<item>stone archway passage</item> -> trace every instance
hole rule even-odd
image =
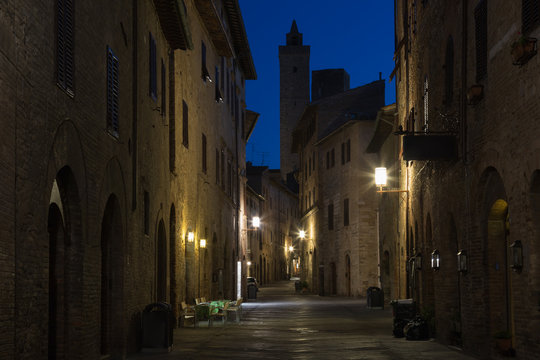
[[[163,220],[160,220],[158,227],[157,240],[157,270],[156,268],[157,276],[157,301],[167,302],[167,290],[168,286],[167,281],[167,247],[165,226]]]
[[[48,359],[64,358],[65,351],[64,347],[65,339],[65,313],[66,306],[65,301],[64,290],[65,277],[64,279],[65,265],[65,239],[64,226],[61,211],[57,204],[52,203],[49,207],[48,223],[49,243],[49,305],[48,328]]]

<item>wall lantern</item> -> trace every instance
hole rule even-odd
[[[301,239],[305,239],[306,235],[306,232],[304,230],[300,230],[299,233],[300,240]]]
[[[431,266],[433,270],[438,271],[440,268],[440,254],[438,250],[436,249],[432,252],[431,257]]]
[[[251,261],[248,261],[247,264],[249,266],[253,265],[252,264]]]
[[[383,187],[387,185],[387,169],[384,167],[378,167],[376,168],[375,169],[375,182],[376,186],[381,187]]]
[[[293,252],[294,250],[293,246],[289,246],[288,250],[290,251],[288,252]]]
[[[408,190],[404,190],[394,189],[383,190],[383,187],[386,187],[387,183],[387,169],[384,167],[379,167],[375,168],[375,183],[378,188],[377,193],[401,192],[408,192]]]
[[[260,226],[260,218],[256,216],[252,218],[252,224],[253,228],[258,229]]]
[[[523,267],[523,249],[522,242],[519,240],[515,240],[510,246],[511,251],[512,255],[512,263],[511,267],[514,271],[519,272],[520,272]]]
[[[206,248],[206,239],[200,239],[200,247],[202,248]]]
[[[421,253],[417,253],[415,256],[414,261],[415,269],[417,270],[421,270],[422,268],[422,257]]]
[[[194,234],[194,232],[192,231],[188,231],[187,236],[188,243],[189,242],[193,242],[195,237]]]
[[[457,254],[457,268],[459,272],[463,273],[467,272],[467,254],[466,250],[460,250]]]

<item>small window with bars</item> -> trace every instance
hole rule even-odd
[[[522,0],[522,31],[523,35],[528,36],[540,23],[540,0]]]
[[[107,47],[107,102],[106,123],[108,132],[115,137],[119,137],[119,61],[113,52],[111,48]]]
[[[56,59],[57,85],[69,95],[73,97],[74,95],[74,0],[57,0],[57,16]]]
[[[187,103],[183,100],[183,110],[182,129],[182,133],[183,145],[187,148],[189,148],[189,140],[188,123],[189,125],[188,116],[188,107]]]

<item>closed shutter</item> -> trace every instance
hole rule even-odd
[[[119,135],[119,61],[111,49],[107,46],[107,129],[112,135],[118,137]]]
[[[522,31],[523,35],[528,35],[537,27],[540,22],[540,0],[522,0]]]
[[[74,0],[57,0],[57,84],[70,95],[74,96]]]
[[[484,78],[487,74],[487,0],[482,0],[477,6],[474,11],[475,23],[475,31],[476,39],[475,37],[476,55],[476,80],[478,81]]]

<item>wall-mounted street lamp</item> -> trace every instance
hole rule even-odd
[[[305,239],[306,237],[306,232],[304,230],[300,230],[299,233],[299,238],[301,239]]]
[[[253,265],[252,264],[251,261],[248,261],[247,264],[249,266]]]
[[[466,250],[460,250],[457,254],[457,268],[459,272],[463,273],[467,272],[467,254]]]
[[[440,252],[436,249],[432,252],[431,257],[431,266],[434,271],[438,271],[440,268]]]
[[[200,239],[200,247],[202,248],[206,248],[206,239]]]
[[[294,247],[293,246],[289,246],[288,248],[289,252],[293,252],[294,251]]]
[[[408,190],[393,189],[383,190],[383,188],[387,186],[387,169],[384,167],[378,167],[376,168],[375,169],[375,183],[378,188],[377,193],[381,193],[400,192],[408,192]]]
[[[515,271],[520,273],[523,267],[523,249],[522,242],[519,240],[515,240],[510,246],[511,251],[512,255],[512,263],[511,268]]]
[[[252,218],[252,224],[253,228],[258,229],[260,226],[260,218],[256,216]]]
[[[189,242],[194,242],[195,236],[194,237],[194,232],[192,231],[188,231],[187,236],[188,243]]]

